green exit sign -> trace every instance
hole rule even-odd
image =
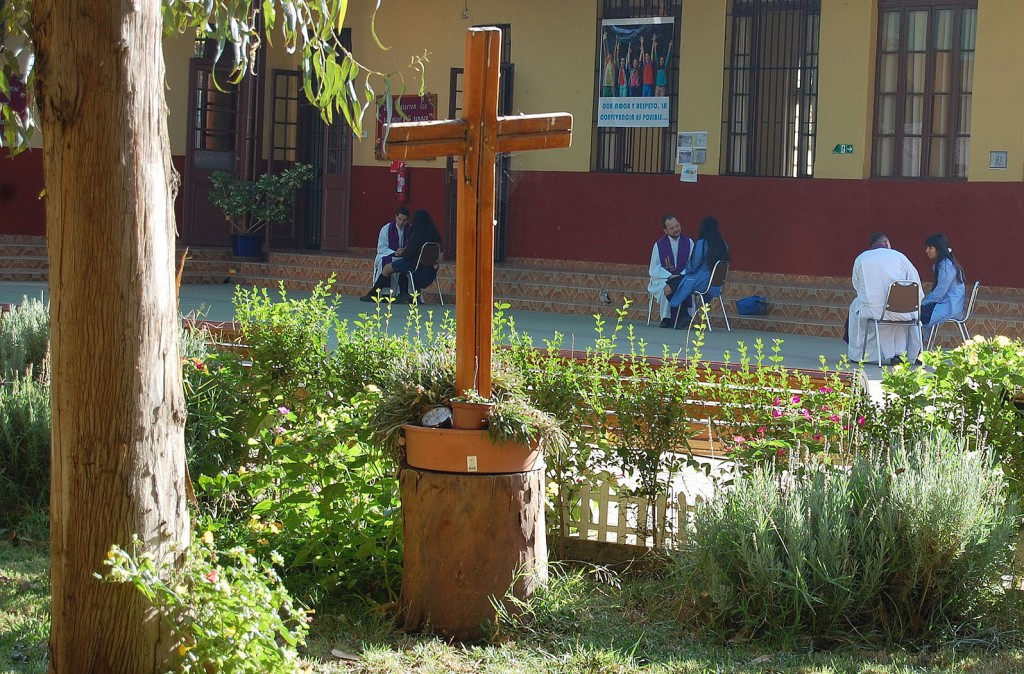
[[[854,146],[851,144],[837,144],[832,151],[833,154],[852,154],[854,151]]]

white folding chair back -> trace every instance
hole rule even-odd
[[[909,330],[916,327],[920,339],[923,345],[923,332],[921,324],[920,297],[920,286],[918,282],[911,280],[897,280],[890,284],[881,318],[868,318],[869,324],[873,324],[876,338],[876,348],[879,368],[882,364],[879,324],[907,326]],[[912,319],[885,319],[886,314],[914,314]],[[867,333],[865,330],[860,353],[864,354],[867,344]]]
[[[440,256],[441,248],[441,244],[437,242],[429,242],[422,245],[417,261],[417,263],[413,270],[405,272],[408,278],[408,286],[410,294],[416,291],[414,280],[413,273],[421,268],[433,267],[437,267]],[[441,305],[443,306],[443,293],[440,286],[440,276],[439,273],[435,280]]]
[[[722,296],[729,266],[729,261],[717,261],[714,266],[707,286],[700,290],[695,290],[692,296],[697,304],[694,308],[694,318],[700,313],[702,317],[707,313],[703,307],[707,306],[709,311],[714,298],[708,301],[707,296],[713,288],[723,288],[717,297],[719,301],[727,331],[731,332],[731,328]],[[708,331],[713,331],[709,316],[707,322]],[[676,315],[675,324],[678,323],[680,311]]]
[[[969,330],[967,328],[967,322],[973,314],[981,281],[976,281],[973,286],[964,314],[961,318],[950,317],[931,327],[928,342],[927,349],[931,351],[935,347],[937,340],[938,329],[947,323],[954,323],[958,329],[963,342],[968,341],[971,337]]]

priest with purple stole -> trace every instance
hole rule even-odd
[[[381,274],[384,265],[388,264],[399,251],[405,247],[408,231],[407,225],[410,217],[408,208],[400,207],[397,211],[394,219],[382,226],[378,238],[377,250],[373,268],[373,281],[375,282]]]
[[[679,279],[686,267],[693,248],[691,239],[681,235],[681,226],[675,215],[668,215],[663,218],[664,235],[655,242],[652,251],[649,270],[650,282],[647,290],[657,299],[661,318],[660,327],[669,329],[672,325],[674,309],[670,306],[669,297],[665,292],[666,285],[670,279]],[[688,298],[684,307],[690,302]]]

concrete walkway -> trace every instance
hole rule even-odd
[[[780,342],[784,366],[816,369],[820,367],[822,355],[830,370],[839,367],[841,358],[846,352],[846,344],[837,339],[733,329],[730,333],[722,327],[705,334],[705,343],[701,349],[702,359],[723,360],[728,352],[733,363],[738,360],[737,344],[746,344],[752,358],[757,339],[762,340],[767,357],[776,339]],[[554,337],[556,332],[564,335],[563,348],[585,349],[594,345],[597,336],[595,319],[591,316],[563,315],[526,311],[509,311],[517,330],[529,334],[538,347]],[[645,341],[647,355],[661,356],[666,346],[672,355],[693,356],[692,332],[659,328],[655,322],[649,327],[642,321],[626,321],[617,335],[618,351],[628,351],[628,329],[632,329],[636,339]],[[182,285],[180,302],[183,314],[197,314],[210,320],[232,320],[234,315],[232,299],[236,287],[229,285]],[[0,282],[0,303],[20,303],[24,297],[47,299],[47,284]],[[342,296],[338,311],[339,318],[351,321],[364,314],[376,311],[376,305],[359,302],[356,297]],[[394,305],[391,327],[395,331],[402,331],[409,311],[408,306]],[[445,311],[454,314],[454,305],[427,304],[421,307],[422,311],[433,312],[436,321]],[[865,374],[872,383],[880,382],[881,372],[876,365],[865,365]],[[613,320],[605,319],[604,336],[608,338],[615,326]],[[295,299],[308,297],[309,293],[289,290],[288,296]],[[270,290],[271,296],[276,296],[276,290]]]

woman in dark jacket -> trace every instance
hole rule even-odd
[[[381,273],[368,293],[360,297],[360,301],[368,302],[373,301],[380,290],[391,286],[391,273],[399,273],[400,292],[395,301],[399,303],[410,303],[412,298],[410,289],[406,288],[407,283],[406,272],[413,272],[414,291],[428,287],[436,278],[437,271],[436,266],[425,267],[415,270],[422,247],[427,243],[441,243],[440,233],[427,210],[420,209],[415,212],[410,224],[411,230],[405,247],[396,251],[396,255],[392,262],[384,266]]]

